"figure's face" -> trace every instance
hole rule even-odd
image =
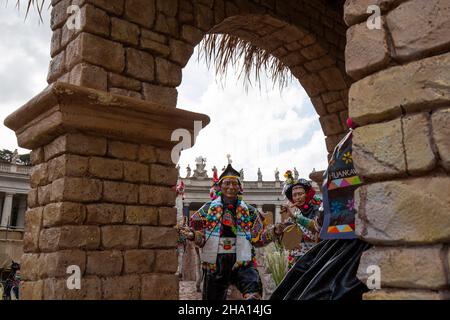
[[[237,179],[233,178],[227,178],[223,180],[222,179],[221,186],[222,192],[224,196],[230,199],[232,199],[236,197],[239,191],[239,184]]]
[[[295,206],[299,207],[303,205],[304,205],[306,198],[306,193],[302,186],[295,186],[292,191],[292,201]]]

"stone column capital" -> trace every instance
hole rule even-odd
[[[35,149],[49,143],[54,139],[66,133],[79,131],[103,137],[119,139],[123,141],[154,145],[152,146],[169,148],[175,145],[180,141],[171,141],[171,135],[175,129],[185,129],[194,135],[194,121],[202,121],[202,128],[210,123],[210,118],[206,115],[169,107],[138,99],[109,93],[104,91],[92,89],[60,82],[55,82],[12,114],[7,117],[4,124],[16,132],[19,146],[29,149]]]

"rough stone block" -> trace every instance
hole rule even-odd
[[[143,85],[143,93],[145,100],[153,102],[162,105],[166,106],[175,107],[177,103],[178,92],[176,88],[159,86],[145,83]]]
[[[91,202],[100,200],[102,197],[102,183],[100,180],[84,178],[78,178],[66,177],[53,181],[51,185],[51,202]]]
[[[42,264],[43,259],[40,259],[41,255],[37,253],[25,253],[21,258],[21,278],[25,281],[35,281],[39,279],[41,274],[43,270],[43,262]]]
[[[178,10],[178,1],[172,0],[157,0],[157,10],[163,13],[168,16],[173,17],[177,14]]]
[[[86,275],[110,276],[115,275],[120,275],[122,271],[123,261],[123,257],[121,251],[94,251],[87,253],[87,262]]]
[[[116,18],[111,18],[111,35],[114,40],[124,43],[133,45],[137,45],[139,41],[139,34],[140,30],[138,26],[125,20],[120,19]]]
[[[44,147],[45,161],[47,161],[64,153],[70,153],[82,155],[103,156],[105,155],[107,146],[105,138],[96,137],[79,134],[67,134],[57,138],[49,144]]]
[[[103,181],[103,200],[107,202],[129,204],[135,204],[138,202],[139,190],[139,186],[134,184],[119,182],[107,181]]]
[[[149,179],[149,169],[148,165],[135,162],[124,161],[124,175],[125,181],[133,182],[138,183],[148,183]]]
[[[62,227],[58,227],[41,230],[39,241],[39,248],[44,252],[51,252],[64,249],[72,249],[76,248],[93,250],[98,248],[100,243],[100,228],[93,226],[66,226]]]
[[[320,122],[325,135],[330,136],[328,135],[333,135],[341,133],[344,131],[342,124],[340,122],[339,116],[336,114],[332,114],[328,115],[322,116],[319,119]]]
[[[171,186],[175,185],[178,178],[178,172],[176,168],[159,165],[155,164],[151,164],[150,167],[150,183],[164,185]]]
[[[151,249],[158,248],[175,248],[178,235],[176,230],[174,228],[160,227],[142,227],[141,236],[141,247]]]
[[[113,73],[108,73],[108,80],[111,87],[123,88],[126,89],[136,91],[140,91],[141,89],[141,82],[137,80],[117,74]]]
[[[102,280],[103,295],[103,299],[110,300],[137,300],[140,298],[141,284],[140,276],[136,275],[124,275],[126,276],[114,277],[108,277]]]
[[[42,147],[40,147],[33,150],[30,153],[30,160],[33,165],[37,165],[45,161],[44,150]]]
[[[450,172],[450,116],[450,107],[445,109],[439,110],[433,113],[431,118],[432,122],[433,138],[440,157],[441,163],[444,168],[449,172]]]
[[[81,86],[107,91],[107,72],[103,68],[86,63],[80,63],[74,66],[70,72],[69,79],[69,83],[76,85]]]
[[[156,148],[146,145],[141,145],[139,148],[139,161],[141,162],[150,164],[151,163],[156,163],[158,160],[158,156]]]
[[[110,21],[108,14],[104,11],[89,4],[85,4],[81,9],[80,17],[81,26],[80,30],[102,36],[109,37]],[[66,26],[64,28],[68,29]]]
[[[67,269],[70,266],[74,265],[79,267],[83,276],[86,268],[86,252],[79,250],[65,250],[61,251],[49,253],[44,253],[40,255],[39,259],[42,266],[38,268],[39,270],[39,277],[42,278],[62,277],[66,278],[68,276]]]
[[[133,144],[119,141],[108,141],[108,156],[120,159],[134,161],[137,159],[138,149],[138,145]]]
[[[406,175],[406,167],[404,151],[402,140],[402,126],[401,119],[397,119],[389,122],[369,125],[357,128],[354,132],[353,139],[353,158],[355,167],[361,176],[372,178],[382,178]]]
[[[384,13],[392,8],[404,0],[346,0],[344,7],[344,20],[348,26],[350,26],[368,19],[373,13],[369,13],[367,12],[369,5],[375,5],[379,7],[382,13]]]
[[[152,250],[129,250],[125,252],[124,257],[125,261],[124,262],[124,272],[127,274],[142,274],[149,273],[153,270],[153,266],[155,259],[155,252]]]
[[[105,38],[82,32],[78,37],[68,44],[66,51],[66,60],[67,68],[71,69],[74,66],[79,63],[86,62],[102,67],[108,70],[120,73],[124,70],[125,64],[125,52],[123,46],[119,43],[104,39]]]
[[[32,188],[34,189],[30,189],[27,196],[27,204],[29,208],[34,208],[38,206],[39,206],[38,201],[38,189],[36,188]]]
[[[43,208],[41,207],[32,209],[28,209],[25,214],[25,229],[23,241],[23,248],[24,252],[37,252],[39,249],[39,237],[42,224]]]
[[[21,300],[26,300],[24,301],[33,300],[42,300],[43,298],[43,289],[44,283],[43,279],[38,281],[24,281],[21,286],[20,291],[20,296]]]
[[[387,15],[387,22],[395,50],[396,58],[404,61],[411,60],[430,55],[447,51],[450,47],[450,7],[447,0],[430,0],[425,2],[420,0],[411,0],[401,4]],[[411,20],[411,17],[416,16],[420,11],[420,19]]]
[[[347,32],[347,43],[345,52],[346,70],[347,74],[356,79],[360,79],[369,74],[373,73],[386,67],[390,61],[390,56],[385,28],[370,30],[367,26],[365,21],[363,23],[350,27]]]
[[[195,46],[196,45],[201,41],[204,35],[203,31],[192,26],[187,24],[182,26],[181,36],[183,40]]]
[[[170,206],[175,204],[175,192],[171,188],[147,185],[141,185],[139,191],[139,196],[140,194],[139,201],[140,203],[146,205],[155,205],[153,206],[165,205]]]
[[[52,278],[44,280],[44,290],[43,299],[46,300],[99,300],[102,298],[101,285],[101,281],[99,277],[93,276],[86,277],[81,277],[81,290],[69,290],[67,287],[67,283],[65,278],[59,279]]]
[[[182,74],[181,67],[169,61],[162,58],[156,58],[156,79],[160,84],[171,87],[176,87],[181,84]]]
[[[46,163],[41,163],[43,164],[36,165],[31,169],[30,180],[30,184],[32,188],[35,188],[39,186],[44,186],[48,184],[48,172],[47,167],[48,169],[48,164]]]
[[[322,79],[316,74],[308,74],[301,78],[300,82],[303,87],[310,97],[314,97],[321,93],[326,92],[327,90],[324,85]]]
[[[144,27],[149,28],[154,24],[155,18],[155,0],[129,0],[125,2],[125,13],[124,17],[129,21],[136,23]]]
[[[381,273],[381,287],[428,289],[435,289],[446,288],[447,282],[444,267],[440,257],[442,249],[440,245],[435,247],[422,247],[400,248],[376,247],[369,249],[362,254],[357,276],[361,281],[366,282],[371,273],[367,273],[368,266],[379,266]]]
[[[111,249],[134,249],[138,247],[139,243],[139,233],[140,231],[138,226],[102,226],[102,244],[104,248]]]
[[[38,202],[40,206],[44,206],[49,203],[50,203],[51,199],[51,195],[52,185],[45,185],[47,186],[38,187]]]
[[[191,44],[188,44],[182,41],[171,39],[170,42],[170,54],[169,59],[183,67],[186,66],[186,65],[190,58],[193,52],[194,48]]]
[[[150,274],[148,275],[143,275],[142,280],[141,299],[146,300],[178,300],[179,296],[179,282],[178,277],[174,275],[160,274]]]
[[[158,148],[157,150],[156,148],[157,158],[158,159],[157,161],[158,163],[170,166],[174,166],[177,164],[172,161],[172,154],[171,156],[172,150],[170,149],[162,149]]]
[[[146,52],[138,50],[131,48],[127,48],[126,52],[127,56],[127,68],[126,73],[130,76],[137,79],[145,81],[153,81],[155,78],[155,61],[152,55]]]
[[[166,43],[166,37],[157,33],[147,30],[142,30],[140,40],[140,47],[145,50],[150,52],[158,56],[168,56],[170,53],[170,47]]]
[[[402,120],[403,124],[404,143],[406,156],[406,164],[408,173],[415,175],[419,175],[431,170],[436,166],[436,158],[433,149],[431,135],[432,135],[430,123],[428,114],[422,113],[418,114],[405,116]]]
[[[114,88],[110,87],[109,90],[110,93],[120,95],[134,98],[138,99],[142,99],[142,94],[139,92],[128,90],[120,88]]]
[[[176,208],[172,208],[166,207],[167,208],[161,207],[158,209],[159,217],[159,224],[163,226],[175,226],[177,222],[177,217]]]
[[[127,224],[146,225],[154,225],[154,226],[158,225],[158,208],[154,207],[136,206],[126,206],[126,218],[125,220]]]
[[[61,178],[68,177],[82,177],[86,175],[88,168],[88,158],[80,156],[67,154],[62,155],[53,159],[48,162],[48,180],[52,182]]]
[[[392,67],[369,76],[353,84],[350,89],[349,94],[349,115],[357,125],[363,125],[370,123],[378,122],[396,117],[401,115],[403,110],[409,113],[428,110],[438,108],[450,103],[450,93],[448,89],[450,86],[450,75],[447,71],[450,67],[450,53],[432,57],[404,65]]]
[[[77,203],[63,202],[58,203],[53,203],[45,206],[43,213],[43,227],[49,227],[74,224],[78,225],[83,223],[85,219],[86,215],[86,210],[83,205]]]
[[[173,274],[177,271],[178,265],[178,255],[176,249],[173,249],[169,250],[156,250],[156,256],[155,260],[154,271],[160,273],[168,273]]]
[[[124,172],[124,168],[123,162],[119,160],[111,159],[97,157],[93,157],[89,159],[89,173],[95,177],[100,178],[115,180],[119,180],[123,179]]]
[[[119,16],[123,14],[124,2],[126,0],[73,0],[73,4],[75,4],[81,6],[85,3],[90,3],[106,11],[115,15]]]
[[[376,183],[360,187],[355,193],[355,200],[358,213],[356,219],[356,233],[370,243],[390,244],[421,244],[445,242],[450,241],[450,203],[447,192],[450,188],[450,178],[446,176],[431,176],[404,180]]]
[[[51,14],[50,25],[52,30],[54,30],[63,26],[66,21],[68,16],[67,12],[67,8],[71,5],[71,0],[63,0],[56,3],[54,4],[52,8]]]
[[[61,76],[69,70],[66,67],[66,60],[65,56],[66,52],[65,51],[61,51],[61,52],[54,56],[50,62],[47,80],[48,83],[51,83],[55,81]]]
[[[109,224],[118,224],[124,222],[124,213],[125,209],[123,205],[111,204],[94,204],[86,206],[87,212],[87,223],[90,224],[106,225]]]

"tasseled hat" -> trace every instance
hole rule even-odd
[[[296,181],[295,180],[290,169],[284,174],[285,180],[286,178],[284,185],[282,193],[288,198],[288,200],[292,202],[292,191],[295,186],[300,186],[305,190],[306,196],[305,202],[305,206],[309,206],[308,205],[314,197],[316,191],[312,188],[312,184],[308,181],[302,178],[301,178]]]
[[[232,167],[231,164],[228,164],[228,165],[222,173],[219,178],[218,185],[220,185],[223,180],[227,178],[232,178],[237,179],[239,186],[241,195],[243,193],[243,189],[242,184],[240,180],[240,172],[239,172]]]
[[[219,178],[219,184],[223,179],[230,178],[234,178],[238,180],[240,184],[240,173],[234,169],[231,165],[232,164],[228,164],[228,165],[222,173]]]

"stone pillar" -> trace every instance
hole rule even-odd
[[[275,223],[281,223],[282,221],[281,212],[280,214],[281,210],[281,205],[276,205],[275,208]]]
[[[367,6],[361,5],[359,1],[347,0],[345,8],[345,19],[349,27],[347,32],[346,63],[347,72],[356,81],[351,87],[349,93],[349,115],[359,127],[354,131],[353,146],[353,158],[356,167],[367,183],[356,191],[356,205],[358,212],[356,223],[356,232],[362,239],[376,245],[362,255],[358,276],[364,282],[374,272],[368,267],[377,265],[380,269],[381,289],[366,293],[365,299],[449,299],[449,278],[450,204],[448,194],[450,187],[450,146],[448,138],[450,134],[450,38],[448,1],[431,0],[426,2],[420,0],[400,1],[384,1],[380,8],[382,15],[379,26],[369,29],[367,25]],[[413,19],[419,11],[421,20]]]
[[[27,200],[26,195],[22,195],[18,198],[19,202],[18,214],[17,216],[16,227],[21,228],[25,227],[24,226],[25,218],[25,213],[27,209]]]
[[[31,190],[28,195],[28,210],[25,217],[24,254],[22,258],[23,299],[178,299],[177,255],[176,250],[177,233],[173,227],[176,223],[175,194],[174,189],[177,179],[177,171],[171,157],[171,150],[175,143],[170,140],[174,129],[183,128],[189,135],[194,133],[194,121],[201,120],[205,126],[209,121],[208,117],[178,109],[164,107],[144,101],[68,84],[56,82],[5,120],[5,125],[16,132],[19,146],[32,150]],[[77,265],[81,270],[81,290],[71,290],[66,287],[67,269],[71,265]]]
[[[8,227],[11,221],[11,215],[12,211],[13,199],[14,194],[8,193],[6,193],[5,196],[2,211],[1,223],[1,227]]]

